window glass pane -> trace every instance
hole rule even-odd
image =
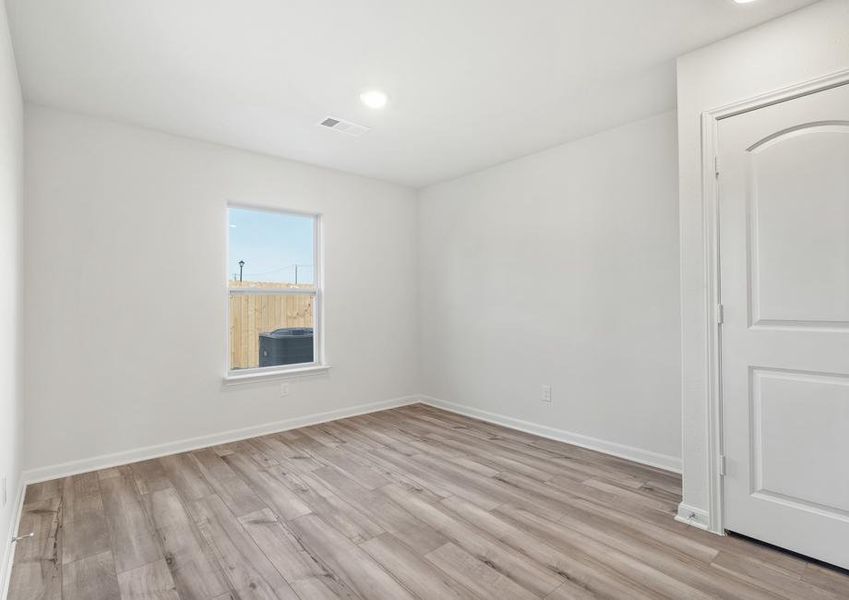
[[[228,273],[231,287],[289,287],[293,285],[311,287],[314,283],[314,217],[282,213],[236,208],[229,208],[229,242]]]
[[[308,363],[313,362],[314,307],[314,297],[310,295],[276,294],[230,294],[230,370]]]
[[[240,208],[229,208],[228,286],[232,291],[261,289],[270,293],[230,293],[229,356],[231,370],[308,363],[314,362],[314,295],[285,293],[292,289],[315,290],[314,246],[315,217]]]

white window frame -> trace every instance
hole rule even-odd
[[[230,232],[229,221],[230,209],[249,210],[274,214],[307,217],[313,219],[313,251],[314,289],[295,289],[283,291],[271,288],[229,288],[230,266],[225,260],[225,304],[226,308],[225,329],[225,366],[226,372],[225,383],[236,383],[247,382],[258,379],[283,378],[325,371],[329,368],[324,358],[323,297],[324,288],[323,279],[322,227],[322,214],[281,208],[251,205],[231,202],[226,206],[226,255],[229,259]],[[231,369],[230,300],[233,295],[304,295],[313,297],[313,362],[241,369]]]

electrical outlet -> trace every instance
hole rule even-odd
[[[290,392],[290,383],[287,381],[285,381],[280,384],[280,396],[283,397],[288,396]]]
[[[552,403],[552,389],[551,385],[545,384],[542,387],[542,394],[541,398],[542,402],[548,403]]]

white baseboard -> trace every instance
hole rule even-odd
[[[453,403],[427,396],[421,396],[422,403],[435,407],[546,438],[571,444],[626,459],[631,461],[677,473],[681,473],[681,458],[662,454],[551,427],[537,424],[463,405]]]
[[[14,559],[17,544],[10,543],[10,540],[17,535],[22,512],[25,494],[25,486],[23,477],[19,477],[16,501],[15,507],[11,516],[8,533],[7,537],[2,540],[4,550],[4,554],[0,568],[0,599],[6,600],[9,590],[10,583],[11,569]]]
[[[678,504],[678,509],[675,520],[700,529],[709,531],[709,515],[707,511],[682,503]]]
[[[384,401],[358,405],[347,408],[302,416],[264,424],[150,446],[27,470],[22,475],[23,484],[30,484],[102,469],[119,466],[150,459],[269,434],[373,412],[399,407],[420,402],[419,396],[408,396]]]

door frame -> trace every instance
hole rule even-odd
[[[701,182],[703,222],[705,292],[704,321],[706,336],[705,354],[706,358],[707,414],[708,531],[725,536],[724,495],[722,468],[722,459],[724,452],[721,356],[722,341],[721,337],[720,290],[719,203],[718,177],[722,167],[718,163],[718,125],[721,120],[772,105],[840,86],[849,84],[849,68],[842,70],[702,112],[701,117],[701,145],[702,165]]]

